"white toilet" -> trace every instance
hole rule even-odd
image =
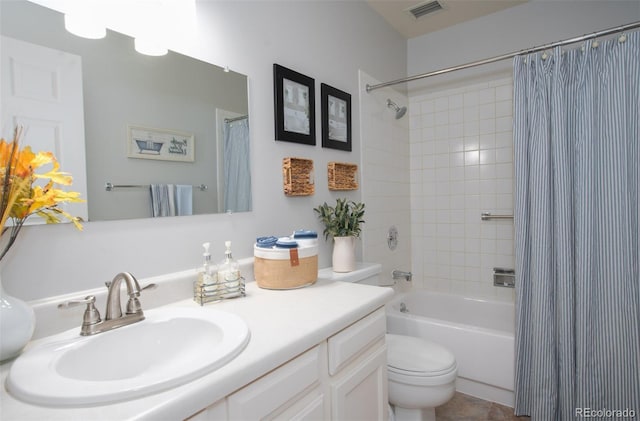
[[[405,335],[386,334],[387,350],[387,365],[389,400],[394,409],[395,421],[435,421],[435,407],[444,404],[452,398],[455,392],[455,381],[457,374],[457,365],[454,355],[443,346],[424,339]],[[353,282],[379,286],[388,283],[380,281],[381,265],[369,263],[358,263],[354,271],[347,273],[338,273],[332,272],[331,268],[320,270],[319,278],[340,281]]]

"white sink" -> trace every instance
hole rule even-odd
[[[79,328],[53,336],[29,349],[16,359],[10,370],[7,382],[8,391],[20,399],[31,403],[54,406],[83,406],[109,403],[137,398],[184,384],[221,367],[237,356],[247,345],[250,335],[248,327],[241,318],[233,314],[207,307],[165,307],[145,312],[146,320],[89,337],[79,337]]]

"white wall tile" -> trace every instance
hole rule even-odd
[[[412,218],[414,232],[422,235],[412,243],[419,243],[420,252],[413,252],[414,272],[421,270],[424,276],[423,288],[460,294],[500,297],[503,292],[493,286],[492,274],[493,266],[514,267],[513,239],[514,232],[511,220],[481,221],[480,212],[513,213],[513,159],[511,78],[503,78],[498,80],[427,94],[428,99],[416,104],[420,112],[415,118],[428,123],[421,134],[412,136],[420,142],[423,147],[411,149],[422,153],[421,159],[411,159],[412,180],[422,183],[422,188],[412,188],[412,194],[421,194],[421,200],[412,200],[421,205],[419,212],[420,218]]]

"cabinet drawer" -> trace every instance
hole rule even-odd
[[[333,376],[345,366],[352,359],[367,349],[367,347],[385,336],[386,330],[386,320],[384,307],[382,307],[331,337],[328,340],[328,353],[329,373]]]
[[[279,412],[295,402],[298,397],[311,389],[314,385],[319,384],[321,368],[320,347],[315,347],[233,394],[228,397],[228,403],[229,419],[234,420],[255,420],[269,418],[275,411]]]

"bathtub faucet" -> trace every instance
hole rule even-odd
[[[410,272],[403,271],[397,270],[393,270],[392,273],[392,277],[394,280],[397,279],[404,279],[409,282],[413,281],[412,280],[412,273]]]

